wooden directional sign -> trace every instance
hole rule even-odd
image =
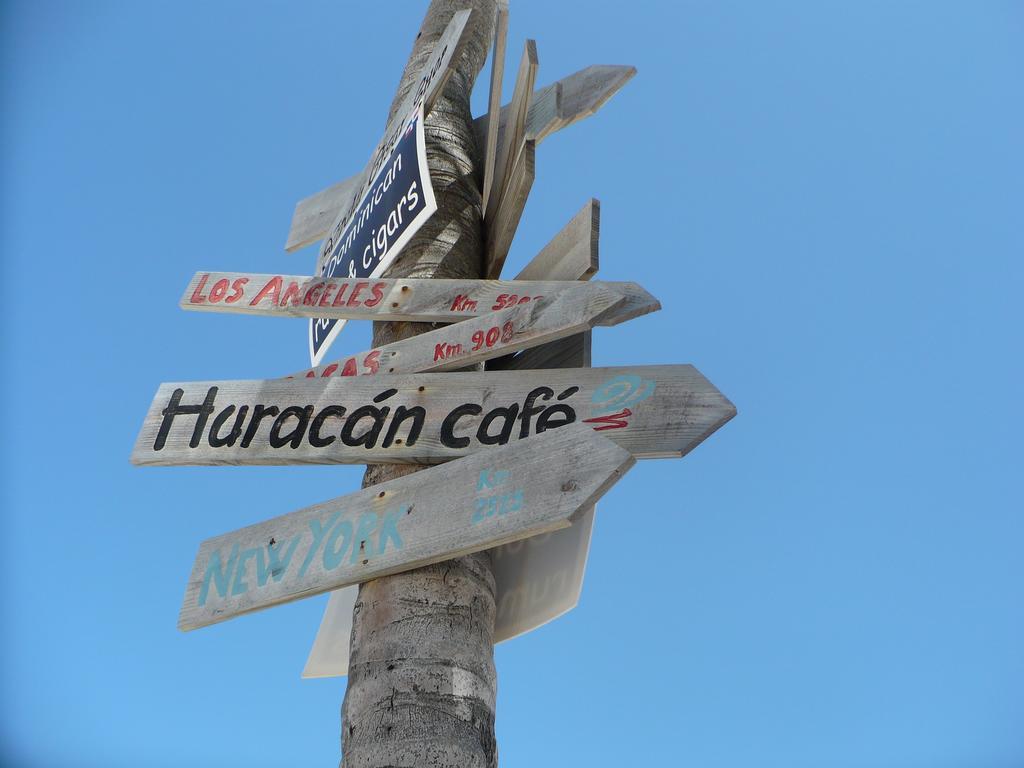
[[[623,296],[598,284],[576,286],[561,293],[514,306],[379,347],[293,374],[290,378],[364,375],[454,370],[540,344],[548,343],[589,329],[609,313],[619,313],[618,306],[626,302]]]
[[[186,310],[284,317],[320,317],[382,321],[433,322],[451,323],[528,303],[545,297],[554,298],[580,286],[576,281],[517,281],[454,279],[379,278],[368,280],[261,274],[197,272],[189,283],[179,304]],[[587,286],[595,290],[605,289],[623,297],[625,302],[599,320],[598,325],[614,325],[660,308],[660,302],[635,283],[594,281]]]
[[[407,570],[570,525],[579,510],[593,505],[636,461],[627,451],[590,430],[577,427],[552,432],[385,483],[205,541],[200,548],[190,577],[177,626],[186,631],[250,612],[396,572]]]
[[[619,65],[594,65],[535,91],[532,96],[526,122],[525,138],[539,144],[553,133],[594,114],[637,73],[635,67]],[[331,223],[349,202],[363,175],[358,174],[299,201],[296,205],[285,249],[292,252],[323,238],[329,231]],[[485,114],[474,121],[479,146],[487,146],[488,116]],[[499,133],[506,128],[513,114],[512,105],[507,103],[500,111]]]
[[[148,412],[131,458],[138,465],[210,465],[372,463],[435,463],[464,456],[581,421],[641,458],[683,456],[736,414],[734,406],[691,365],[607,368],[447,373],[322,379],[169,383],[160,386]]]

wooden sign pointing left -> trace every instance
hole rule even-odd
[[[177,626],[189,630],[285,602],[567,527],[579,510],[591,506],[636,462],[629,452],[588,429],[572,428],[536,437],[372,487],[204,541],[193,566]]]

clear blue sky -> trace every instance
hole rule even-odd
[[[537,180],[508,264],[512,274],[592,195],[602,200],[602,277],[640,281],[663,301],[663,312],[595,333],[595,365],[693,362],[739,406],[739,416],[683,461],[644,461],[600,505],[582,603],[563,619],[497,648],[502,765],[686,765],[707,768],[1011,768],[1024,765],[1024,525],[1021,430],[1024,155],[1024,6],[1019,2],[511,2],[510,61],[528,36],[537,39],[542,84],[594,63],[636,64],[640,73],[598,116],[552,137],[538,150]],[[201,539],[358,488],[360,467],[134,469],[127,459],[150,399],[161,380],[274,378],[306,364],[304,322],[180,312],[176,300],[196,269],[311,273],[314,253],[282,251],[294,201],[362,168],[379,132],[426,3],[5,2],[0,11],[3,370],[0,764],[20,766],[336,765],[343,679],[299,680],[326,598],[316,597],[184,635],[174,628],[187,574]],[[350,325],[334,347],[339,353],[367,347],[368,328]]]

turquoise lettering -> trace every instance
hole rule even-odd
[[[257,552],[257,571],[258,585],[261,587],[265,585],[269,577],[273,577],[275,582],[279,582],[286,572],[302,534],[296,534],[292,539],[282,559],[279,545],[269,545],[265,550],[261,548]],[[269,571],[265,562],[264,551],[269,561]]]
[[[389,538],[392,541],[394,549],[402,549],[403,543],[400,535],[397,529],[397,524],[399,517],[407,512],[408,507],[399,507],[387,512],[380,524],[378,542],[378,555],[384,553]]]
[[[344,554],[352,538],[352,523],[348,520],[343,520],[334,527],[324,547],[323,558],[323,565],[326,570],[331,570],[335,568],[342,562]],[[344,534],[344,539],[340,547],[333,546],[340,534]]]
[[[309,525],[313,535],[313,540],[305,559],[298,573],[299,578],[304,576],[328,530],[331,528],[340,515],[340,510],[331,516],[326,524],[322,526],[318,520],[310,520]]]
[[[211,578],[213,579],[218,595],[222,598],[227,597],[230,577],[234,570],[236,560],[238,556],[238,545],[234,544],[229,557],[226,569],[223,567],[220,549],[216,550],[211,556],[206,570],[198,601],[198,606],[203,606],[207,600]]]
[[[232,596],[242,595],[247,591],[248,587],[245,581],[246,569],[246,563],[248,559],[257,555],[258,549],[252,548],[243,551],[239,558],[235,572],[235,576],[231,592]]]

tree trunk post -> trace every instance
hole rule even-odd
[[[496,687],[493,647],[495,589],[489,553],[483,552],[360,584],[353,615],[348,683],[341,715],[342,768],[383,768],[387,766],[429,766],[437,768],[496,767],[497,751],[494,731]],[[420,72],[454,12],[464,8],[474,9],[463,35],[465,44],[451,76],[424,123],[427,159],[437,204],[437,211],[412,239],[389,270],[387,277],[481,278],[485,239],[481,211],[481,159],[472,125],[469,94],[490,48],[498,0],[432,0],[405,68],[388,119],[394,117],[404,95],[418,84]],[[373,327],[374,347],[432,330],[432,323],[377,323]],[[418,469],[407,465],[368,465],[362,487],[407,475]]]

